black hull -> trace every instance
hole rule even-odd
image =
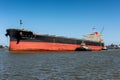
[[[75,51],[93,51],[90,49],[85,48],[81,47],[78,47],[78,49],[77,47]]]

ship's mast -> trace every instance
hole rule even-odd
[[[102,36],[102,33],[104,29],[104,27],[103,27],[100,33]]]
[[[20,22],[20,27],[22,30],[22,24],[23,24],[21,19]]]

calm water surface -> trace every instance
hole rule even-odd
[[[114,50],[102,51],[98,51],[92,52],[94,51],[88,52],[20,52],[22,53],[14,52],[14,53],[4,49],[0,49],[0,80],[120,80],[120,50],[118,49]]]

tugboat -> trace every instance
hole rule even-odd
[[[75,51],[92,51],[92,50],[88,48],[88,47],[83,40],[81,44],[79,47],[77,47]]]
[[[108,50],[106,46],[103,46],[102,50]]]

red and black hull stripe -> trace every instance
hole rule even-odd
[[[79,39],[71,38],[57,36],[43,35],[38,35],[32,34],[34,33],[30,31],[26,31],[18,29],[7,29],[7,33],[6,36],[9,35],[10,37],[10,50],[13,51],[32,51],[30,50],[35,51],[75,51],[77,47],[78,48],[79,47],[82,41],[84,41],[89,49],[90,49],[94,51],[98,51],[103,49],[102,48],[104,45],[104,43],[91,41]]]

